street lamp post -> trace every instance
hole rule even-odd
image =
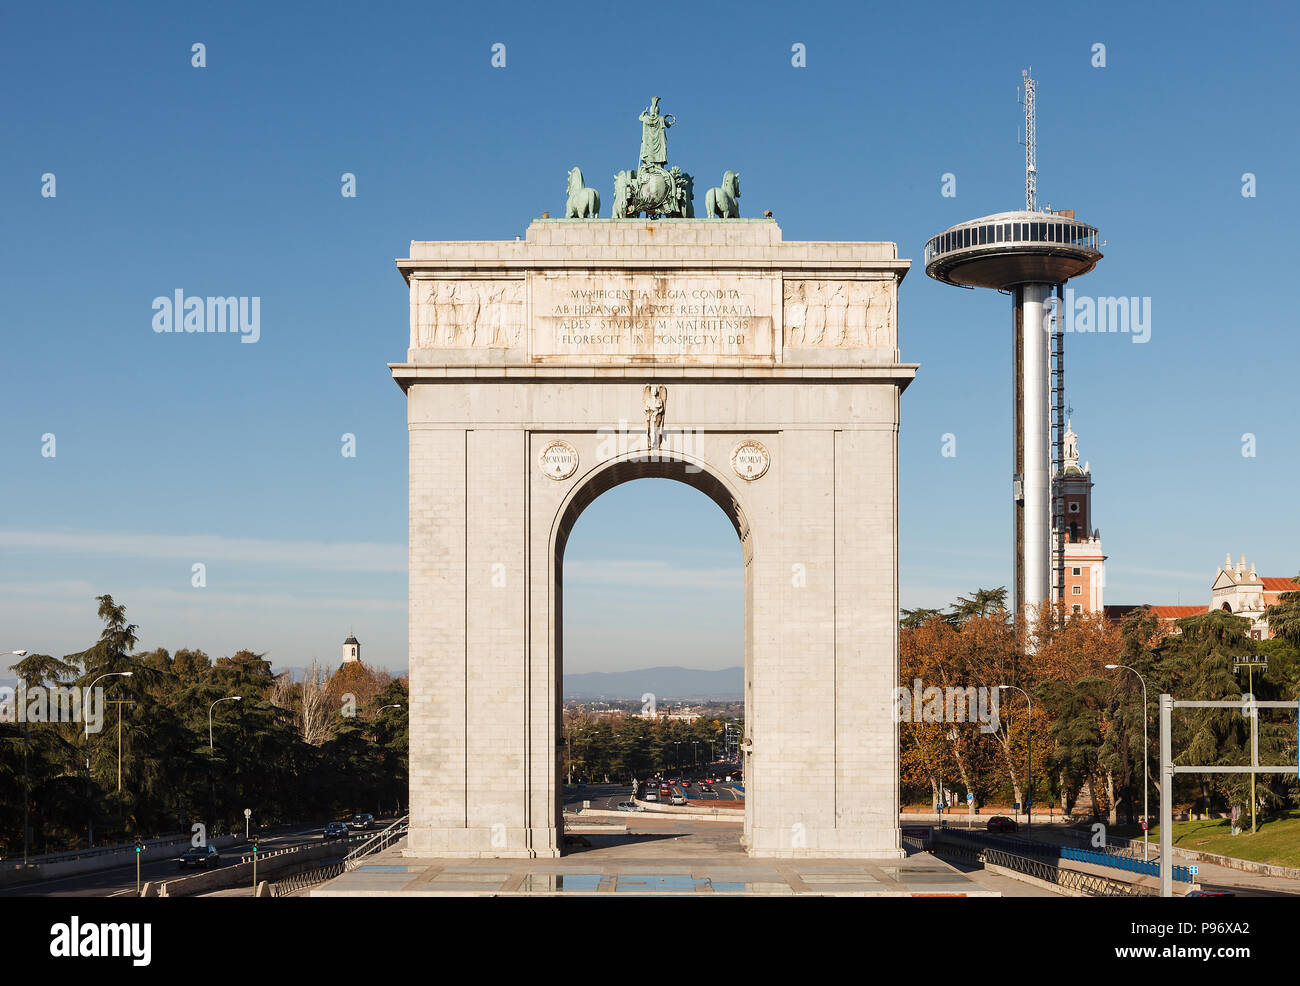
[[[1149,859],[1149,840],[1148,836],[1149,822],[1148,799],[1149,782],[1148,759],[1148,720],[1147,687],[1144,677],[1132,667],[1124,665],[1110,664],[1105,666],[1107,670],[1125,669],[1134,673],[1139,679],[1142,685],[1143,695],[1143,739],[1144,743],[1143,756],[1144,779],[1143,800],[1143,826],[1144,860]]]
[[[219,699],[211,703],[209,710],[210,757],[215,749],[214,745],[213,722],[213,710],[216,704],[227,701],[242,701],[242,696],[235,695]]]
[[[134,708],[135,703],[129,700],[115,700],[108,703],[118,705],[117,738],[117,790],[120,796],[122,787],[122,705],[129,704]]]
[[[91,770],[89,750],[89,718],[85,715],[84,706],[98,683],[108,677],[120,676],[129,677],[133,676],[133,671],[111,672],[101,675],[93,680],[83,699],[83,714],[86,775],[86,792],[88,807],[88,847],[93,849],[93,803],[91,797]]]
[[[227,701],[242,701],[242,696],[235,695],[219,699],[210,704],[209,711],[209,725],[210,747],[209,760],[210,788],[212,803],[212,816],[210,824],[215,824],[216,814],[215,783],[215,778],[212,771],[212,760],[215,750],[213,728],[213,710],[216,704]]]
[[[1025,696],[1028,704],[1027,727],[1028,742],[1027,765],[1026,811],[1027,817],[1026,828],[1032,828],[1032,799],[1033,795],[1032,786],[1032,701],[1028,693],[1022,687],[1011,685],[998,685],[999,690],[1015,689]]]

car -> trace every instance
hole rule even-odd
[[[706,793],[714,793],[714,788],[711,783],[705,783],[700,786],[700,791]]]
[[[349,821],[348,826],[354,830],[370,830],[374,828],[374,819],[372,814],[366,813],[355,814]]]
[[[989,818],[986,827],[989,832],[1018,832],[1018,823],[1010,818],[1005,816],[998,815]]]
[[[180,869],[195,869],[199,868],[208,869],[219,867],[222,861],[219,853],[214,844],[208,844],[207,846],[193,847],[180,857],[178,861]]]
[[[649,802],[658,802],[659,796],[657,792],[653,790],[649,790],[642,795],[642,800]]]
[[[645,811],[642,807],[630,801],[618,802],[617,809],[620,811],[632,812]]]
[[[338,838],[346,839],[348,835],[348,828],[347,824],[341,821],[331,821],[324,826],[323,835],[323,839],[328,840]]]
[[[689,780],[684,780],[680,783],[682,788],[687,788],[691,787],[692,782]]]
[[[1223,890],[1212,890],[1201,889],[1189,891],[1185,896],[1190,897],[1232,897],[1236,895],[1233,891]]]
[[[672,794],[672,790],[669,786],[665,785],[659,789],[659,795],[662,797],[667,797]]]
[[[671,805],[683,806],[687,805],[687,800],[683,794],[674,794],[671,798]]]

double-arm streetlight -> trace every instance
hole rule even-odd
[[[1025,696],[1028,704],[1027,728],[1028,740],[1026,805],[1027,821],[1026,826],[1028,830],[1032,825],[1032,700],[1026,691],[1018,686],[1002,684],[998,686],[999,690],[1015,689]]]
[[[1108,664],[1104,667],[1109,670],[1123,669],[1128,670],[1135,674],[1141,682],[1143,693],[1143,758],[1144,778],[1143,801],[1143,826],[1144,860],[1149,859],[1149,849],[1148,830],[1149,826],[1148,799],[1149,778],[1148,769],[1148,714],[1146,681],[1140,673],[1130,666],[1115,664]]]

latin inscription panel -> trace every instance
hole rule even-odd
[[[779,277],[736,273],[696,274],[613,271],[574,274],[535,271],[529,275],[529,309],[532,320],[532,358],[574,358],[645,357],[654,359],[708,362],[715,359],[773,359],[774,326],[783,304]]]

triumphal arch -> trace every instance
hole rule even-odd
[[[898,287],[909,266],[891,242],[785,242],[775,220],[739,216],[739,173],[728,171],[695,216],[693,178],[667,163],[665,133],[675,118],[660,116],[656,101],[643,115],[639,166],[616,175],[611,218],[599,218],[599,193],[570,171],[568,218],[538,218],[514,241],[416,241],[398,265],[410,288],[410,343],[405,361],[390,366],[408,401],[410,489],[410,856],[537,857],[562,854],[560,713],[563,666],[563,560],[568,533],[589,502],[618,484],[646,476],[674,479],[703,491],[727,513],[742,547],[745,569],[745,847],[754,856],[898,856],[897,738],[890,699],[898,677],[897,454],[900,396],[917,368],[900,362],[897,331]],[[654,601],[648,598],[646,632],[655,630]]]

